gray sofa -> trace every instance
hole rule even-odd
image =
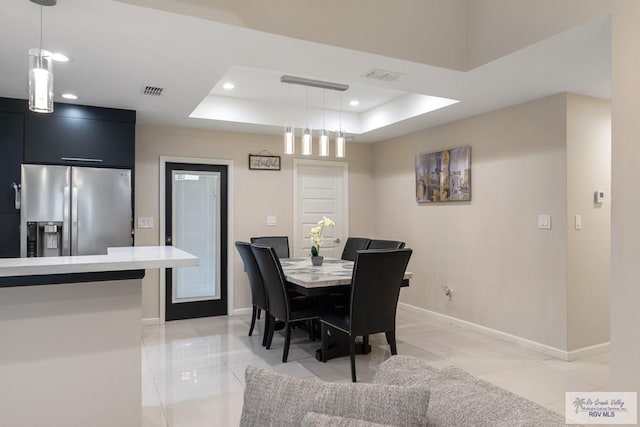
[[[240,426],[244,427],[259,426],[311,426],[354,427],[397,426],[556,426],[565,425],[564,417],[519,396],[474,377],[461,369],[452,366],[437,370],[420,359],[403,356],[393,356],[380,365],[372,383],[329,383],[314,379],[300,379],[249,366],[245,372],[246,386]]]

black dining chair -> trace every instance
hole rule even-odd
[[[372,239],[369,245],[366,249],[401,249],[405,247],[405,242],[399,241],[388,240]]]
[[[236,241],[235,245],[243,261],[244,269],[248,276],[250,286],[252,302],[252,316],[251,323],[248,335],[252,336],[256,321],[260,316],[260,310],[265,311],[265,321],[262,345],[265,347],[270,317],[268,314],[268,301],[266,292],[259,268],[251,249],[251,244],[246,242]]]
[[[319,310],[315,298],[301,297],[291,298],[287,289],[285,276],[279,259],[273,247],[253,244],[251,248],[259,268],[267,294],[267,298],[269,302],[269,329],[267,333],[266,348],[270,348],[277,319],[285,323],[285,340],[282,361],[286,363],[288,356],[290,344],[292,324],[306,321],[310,339],[314,341],[312,320],[317,319],[319,315]]]
[[[355,340],[357,336],[367,336],[374,333],[385,332],[387,341],[390,346],[392,356],[397,354],[395,331],[396,312],[400,288],[412,251],[411,249],[397,249],[395,250],[366,250],[357,252],[351,284],[351,295],[349,312],[344,314],[333,312],[323,313],[320,318],[322,337],[322,356],[325,363],[328,349],[328,329],[348,335],[350,351],[352,381],[356,383]]]
[[[251,237],[251,243],[260,245],[273,247],[275,251],[279,258],[289,258],[290,256],[288,236],[265,236],[263,237]]]
[[[367,249],[372,239],[367,238],[357,237],[349,237],[346,242],[342,254],[341,259],[344,260],[355,261],[356,251],[361,250]]]

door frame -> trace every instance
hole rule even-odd
[[[227,254],[227,311],[228,315],[233,315],[234,311],[233,304],[233,285],[234,281],[233,274],[233,252],[234,248],[233,225],[233,160],[221,159],[166,156],[160,156],[159,165],[160,195],[159,193],[160,210],[159,241],[161,246],[164,245],[166,234],[165,236],[166,189],[165,179],[166,169],[166,163],[182,163],[201,164],[219,166],[227,166]],[[166,320],[166,279],[166,269],[160,269],[160,284],[159,288],[160,306],[160,323],[163,324]]]
[[[293,195],[292,199],[293,207],[293,256],[296,256],[300,239],[297,227],[298,214],[297,201],[298,179],[298,166],[332,166],[342,168],[342,173],[343,189],[342,193],[343,221],[343,236],[341,236],[341,245],[343,246],[349,234],[349,183],[348,162],[302,159],[293,159]]]

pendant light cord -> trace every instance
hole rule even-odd
[[[41,4],[40,15],[40,51],[42,51],[43,41],[43,7]]]
[[[339,95],[339,132],[342,132],[341,124],[342,106],[342,92],[340,92]]]
[[[308,86],[306,89],[306,94],[305,113],[305,119],[306,129],[309,129],[308,122]]]
[[[326,91],[327,90],[323,89],[323,130],[326,131],[325,120],[325,97]]]

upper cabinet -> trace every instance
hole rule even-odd
[[[13,183],[20,184],[21,165],[23,156],[23,145],[24,115],[17,113],[0,112],[0,213],[13,213],[17,212],[15,196],[15,191],[12,185]]]
[[[61,164],[133,168],[135,161],[135,125],[136,115],[135,111],[111,109],[63,104],[55,104],[54,114],[25,113],[24,163]]]

